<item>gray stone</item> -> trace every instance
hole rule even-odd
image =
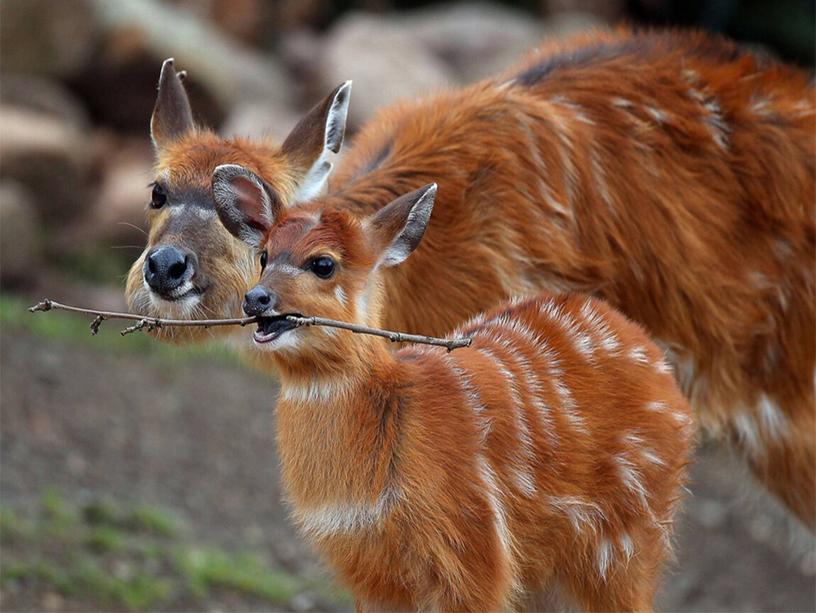
[[[24,185],[30,192],[45,225],[56,225],[66,220],[77,217],[86,205],[85,178],[88,160],[88,140],[84,133],[64,120],[19,107],[6,105],[0,107],[0,175],[5,179],[13,179]]]
[[[32,199],[23,186],[9,181],[0,182],[0,278],[4,286],[10,285],[25,285],[31,283],[42,262],[42,242],[40,232],[40,224],[33,206]]]
[[[397,20],[360,13],[352,13],[340,20],[329,33],[322,50],[319,72],[321,90],[326,94],[343,81],[350,79],[354,81],[353,93],[349,111],[349,122],[352,127],[358,126],[380,108],[390,104],[399,99],[410,98],[433,92],[445,87],[454,81],[446,66],[419,40],[401,27]]]

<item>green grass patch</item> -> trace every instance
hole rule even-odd
[[[115,552],[122,551],[125,547],[127,535],[114,528],[106,526],[101,526],[89,530],[85,539],[85,543],[91,550],[102,553],[107,552]]]
[[[176,532],[176,519],[168,513],[159,509],[145,505],[139,505],[126,515],[125,525],[136,531],[146,532],[165,537],[173,536]]]
[[[86,523],[95,526],[121,529],[126,531],[147,533],[165,537],[175,536],[177,529],[177,519],[171,514],[161,509],[142,504],[131,508],[123,508],[107,500],[91,501],[82,508],[82,515]]]
[[[54,489],[48,489],[41,494],[39,509],[25,522],[17,512],[7,507],[0,508],[0,524],[4,537],[3,563],[0,567],[0,586],[14,591],[25,589],[35,592],[55,591],[92,608],[113,608],[143,611],[161,607],[167,608],[185,602],[205,600],[225,591],[264,601],[278,607],[287,605],[296,595],[306,590],[324,594],[333,601],[342,601],[341,596],[271,568],[261,557],[246,553],[234,553],[186,542],[182,522],[167,510],[144,504],[128,505],[106,499],[89,501],[80,507],[70,504]],[[26,534],[25,540],[4,540]]]
[[[212,589],[221,587],[259,597],[276,604],[286,603],[302,589],[302,584],[290,576],[269,571],[263,562],[255,556],[247,555],[232,555],[213,549],[196,548],[183,551],[177,556],[178,567],[186,578],[190,591],[198,597],[204,597]]]
[[[59,268],[67,277],[83,281],[95,283],[110,283],[114,280],[124,280],[132,263],[139,251],[135,249],[131,250],[117,250],[105,245],[92,245],[82,247],[69,254],[63,256],[56,261]]]
[[[0,292],[0,327],[22,330],[49,341],[77,343],[102,351],[121,354],[139,353],[158,361],[164,366],[173,368],[193,360],[208,360],[231,366],[246,367],[240,358],[222,343],[217,341],[201,345],[171,345],[154,339],[147,333],[139,332],[123,336],[119,332],[133,322],[110,320],[103,322],[97,335],[92,335],[89,327],[93,317],[59,311],[30,313],[27,309],[36,302],[12,294]]]
[[[6,540],[25,539],[30,537],[33,533],[33,526],[27,521],[22,518],[13,510],[5,506],[0,506],[0,539]]]

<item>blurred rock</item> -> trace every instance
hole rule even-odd
[[[145,241],[143,231],[139,229],[145,226],[145,212],[150,192],[148,185],[153,179],[152,164],[153,160],[151,148],[146,138],[137,139],[110,138],[98,148],[97,155],[107,155],[99,179],[99,187],[92,199],[93,203],[85,216],[64,233],[58,242],[61,250],[69,250],[71,244],[97,244],[125,250],[123,255],[136,257]]]
[[[17,180],[30,191],[43,222],[47,225],[56,225],[81,213],[86,200],[84,180],[88,158],[88,140],[82,131],[60,119],[16,106],[4,105],[0,107],[0,177]]]
[[[54,79],[26,74],[9,73],[3,72],[0,76],[0,104],[26,108],[67,122],[77,129],[83,130],[89,127],[89,119],[87,113],[78,99],[58,81]]]
[[[239,104],[228,116],[221,130],[222,134],[227,137],[242,136],[254,138],[267,137],[280,145],[303,114],[278,105],[255,103]]]
[[[41,228],[31,197],[20,184],[4,180],[0,185],[0,277],[4,286],[8,284],[23,285],[32,280],[32,275],[39,269],[42,262],[42,253]]]
[[[224,35],[216,26],[194,13],[154,0],[141,0],[137,2],[110,2],[106,0],[90,0],[105,33],[103,46],[77,82],[77,87],[95,102],[97,115],[105,113],[127,127],[141,126],[147,125],[155,96],[155,90],[161,62],[168,57],[175,57],[177,69],[188,71],[189,76],[185,84],[193,99],[193,110],[197,117],[221,119],[236,103],[259,100],[287,104],[291,95],[291,85],[284,71],[272,57],[259,54]],[[129,115],[116,116],[117,107],[131,108]]]
[[[474,3],[436,6],[408,13],[400,22],[402,29],[429,49],[433,54],[446,63],[457,79],[462,82],[471,82],[504,70],[540,43],[544,30],[542,24],[527,13],[488,3]]]
[[[608,23],[594,14],[581,12],[560,12],[547,19],[544,25],[544,32],[546,37],[564,38],[576,34],[594,29],[598,29],[609,28]]]
[[[353,79],[354,85],[349,112],[349,121],[352,127],[358,126],[376,110],[399,99],[412,97],[437,90],[451,84],[454,80],[444,64],[419,40],[400,26],[400,21],[361,13],[352,13],[340,20],[329,33],[322,51],[319,72],[320,86],[325,95],[344,80]]]
[[[622,19],[626,13],[626,4],[625,0],[540,0],[543,7],[548,14],[555,15],[567,13],[582,13],[593,17],[604,22],[613,22]]]
[[[3,0],[0,4],[0,54],[3,71],[20,72],[65,77],[75,74],[84,66],[93,51],[100,33],[97,26],[90,0]]]

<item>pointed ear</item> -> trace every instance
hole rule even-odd
[[[367,224],[375,242],[382,250],[378,263],[388,267],[397,265],[406,259],[420,243],[429,222],[438,186],[434,183],[404,195],[393,201],[369,218]]]
[[[295,167],[302,173],[293,202],[308,200],[317,195],[327,179],[332,166],[328,159],[330,153],[338,153],[343,141],[350,98],[352,82],[347,81],[340,85],[326,98],[312,109],[295,127],[283,143],[281,149],[292,161]]]
[[[265,239],[266,234],[273,223],[279,207],[277,199],[269,186],[257,175],[241,166],[229,164],[216,167],[212,179],[212,190],[217,212],[223,224],[232,235],[255,248],[259,248]]]
[[[187,74],[183,72],[175,73],[173,57],[163,62],[159,81],[157,98],[153,111],[150,124],[151,136],[154,146],[158,150],[168,145],[194,128],[191,107],[185,90],[182,84],[182,80]]]

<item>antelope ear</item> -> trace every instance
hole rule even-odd
[[[163,148],[194,128],[192,113],[188,97],[182,84],[182,80],[187,74],[183,72],[175,73],[173,57],[163,62],[159,81],[157,97],[150,122],[151,137],[156,150]]]
[[[259,248],[263,243],[266,234],[273,223],[278,210],[278,201],[269,187],[259,176],[241,166],[229,164],[216,167],[212,179],[212,190],[217,212],[221,221],[230,233],[252,247]]]
[[[367,226],[373,234],[375,242],[382,246],[382,252],[379,257],[378,264],[388,267],[395,266],[405,260],[419,244],[430,220],[438,184],[433,183],[397,198],[368,219]]]
[[[298,123],[286,139],[281,148],[282,152],[290,158],[301,175],[293,202],[308,200],[319,194],[333,166],[328,160],[330,153],[338,153],[341,147],[345,131],[352,81],[347,81],[340,85],[328,96],[308,112]]]

